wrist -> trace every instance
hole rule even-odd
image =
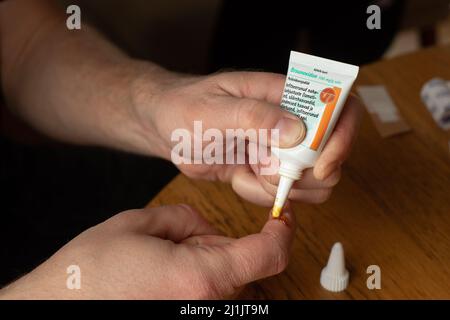
[[[167,151],[168,147],[158,131],[158,118],[161,108],[156,102],[155,96],[158,96],[165,86],[172,82],[174,74],[150,62],[133,60],[130,62],[126,63],[125,77],[121,77],[118,89],[126,88],[125,95],[126,102],[124,102],[125,106],[117,105],[118,110],[112,110],[111,114],[115,115],[115,119],[111,119],[110,115],[105,126],[109,136],[114,137],[113,147],[141,154],[167,158]]]

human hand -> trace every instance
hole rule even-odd
[[[9,30],[2,33],[2,67],[3,93],[10,109],[35,128],[51,137],[72,143],[105,146],[170,159],[173,145],[171,136],[175,129],[186,129],[192,134],[194,120],[201,120],[204,132],[211,127],[223,132],[227,129],[269,129],[278,128],[280,132],[279,147],[292,147],[301,142],[305,132],[303,124],[294,116],[279,107],[285,79],[282,75],[257,72],[230,72],[204,76],[188,76],[170,72],[152,63],[133,59],[125,54],[88,26],[74,32],[61,27],[64,15],[51,1],[3,1],[0,10],[1,30]],[[290,199],[317,203],[325,200],[339,179],[339,167],[347,155],[357,130],[360,105],[351,98],[344,109],[338,124],[314,170],[307,170],[290,195]],[[179,164],[180,170],[190,177],[211,179],[230,182],[237,193],[250,201],[267,206],[272,205],[278,176],[262,176],[257,166],[247,164],[224,165],[196,164]],[[46,28],[40,29],[42,21],[47,21]],[[17,24],[20,19],[28,23]]]
[[[169,160],[172,146],[171,136],[173,131],[180,128],[187,129],[193,137],[193,125],[196,120],[202,120],[203,132],[210,128],[215,128],[221,131],[225,137],[225,129],[279,129],[279,146],[285,148],[294,146],[301,142],[305,134],[305,127],[297,117],[279,107],[285,79],[282,75],[258,72],[227,72],[204,77],[182,77],[175,75],[163,77],[163,84],[156,90],[145,90],[145,82],[140,87],[135,112],[140,120],[142,129],[139,137],[158,136],[159,155]],[[339,182],[341,165],[348,155],[357,133],[360,120],[361,108],[359,101],[355,97],[350,97],[332,134],[317,162],[315,168],[305,170],[302,179],[295,184],[289,196],[291,200],[313,203],[323,202],[330,196],[332,188]],[[184,164],[177,165],[179,169],[189,177],[231,182],[234,190],[242,197],[259,205],[272,206],[279,178],[278,174],[272,175],[262,175],[259,164]],[[267,145],[270,146],[270,138]]]
[[[282,272],[288,263],[289,251],[295,228],[295,216],[289,207],[284,213],[287,223],[274,219],[269,219],[260,233],[251,235],[238,239],[223,236],[193,209],[185,204],[147,209],[125,211],[84,232],[71,241],[48,260],[29,274],[0,291],[0,298],[13,299],[214,299],[234,296],[241,287],[250,282]],[[66,268],[71,265],[78,265],[81,272],[81,288],[77,290],[69,290],[66,286],[67,275]]]

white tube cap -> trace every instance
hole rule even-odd
[[[343,291],[347,288],[349,281],[349,273],[345,266],[344,250],[342,245],[339,241],[333,245],[329,258],[327,266],[322,270],[320,280],[321,285],[327,290],[333,292],[338,292]]]

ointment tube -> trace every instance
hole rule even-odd
[[[301,178],[302,171],[307,168],[313,167],[335,126],[351,88],[358,74],[359,67],[352,65],[301,53],[291,51],[287,76],[281,103],[282,108],[296,115],[304,121],[307,130],[305,138],[302,143],[292,148],[282,148],[272,147],[272,151],[280,160],[279,174],[280,180],[272,213],[275,218],[279,217],[293,183]]]

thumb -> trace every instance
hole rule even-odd
[[[295,220],[295,216],[288,204],[283,213],[283,220],[270,218],[260,233],[247,236],[236,240],[224,246],[227,253],[228,277],[232,282],[234,287],[239,287],[253,281],[277,274],[283,271],[288,264],[290,248],[294,237],[296,225]]]
[[[286,76],[278,74],[262,72],[231,72],[220,74],[216,76],[216,80],[220,85],[228,94],[225,108],[220,108],[220,115],[217,119],[229,128],[256,129],[279,129],[279,140],[268,144],[283,147],[292,147],[300,143],[304,138],[306,131],[303,121],[296,116],[280,108],[280,103]]]
[[[278,106],[265,101],[258,100],[251,98],[247,98],[227,97],[227,108],[222,108],[227,112],[223,114],[223,117],[219,117],[221,123],[219,127],[223,130],[230,129],[241,129],[245,130],[252,129],[256,130],[265,129],[272,133],[269,137],[268,145],[276,146],[284,148],[292,147],[298,144],[304,139],[306,132],[306,128],[302,120],[296,116],[282,109]],[[248,140],[253,143],[256,138],[249,135]],[[278,136],[273,134],[272,129],[278,129]]]

